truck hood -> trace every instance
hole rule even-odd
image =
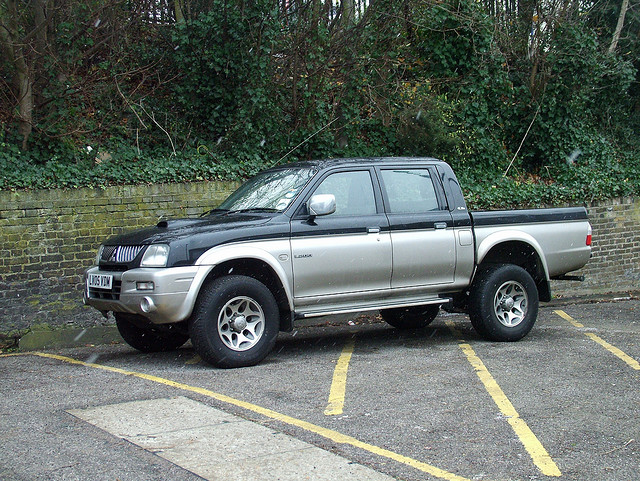
[[[281,214],[267,213],[216,213],[205,217],[162,220],[155,226],[134,231],[110,238],[104,244],[108,246],[141,246],[153,244],[168,244],[170,248],[170,254],[168,266],[191,265],[205,251],[217,245],[254,239],[280,237],[289,233],[289,219]]]
[[[274,215],[256,214],[219,214],[198,218],[186,218],[163,220],[153,227],[145,228],[110,238],[106,241],[104,245],[143,245],[161,243],[170,244],[184,238],[204,234],[210,234],[222,231],[234,231],[238,229],[249,229],[267,223],[272,219]]]

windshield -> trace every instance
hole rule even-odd
[[[277,212],[282,212],[293,200],[315,173],[313,169],[282,169],[263,172],[252,178],[245,183],[225,200],[215,211],[263,210]]]

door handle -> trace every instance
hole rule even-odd
[[[446,229],[447,227],[447,223],[445,222],[436,222],[434,225],[435,229]]]
[[[369,234],[379,234],[380,232],[380,227],[369,227],[367,231],[368,231]]]

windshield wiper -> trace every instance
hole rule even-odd
[[[279,210],[274,208],[263,208],[258,207],[254,208],[250,208],[228,211],[227,214],[245,213],[252,212],[258,212],[275,213],[279,212]]]
[[[228,209],[223,209],[215,208],[208,211],[203,212],[200,216],[201,217],[207,216],[216,213],[224,213],[228,212]]]

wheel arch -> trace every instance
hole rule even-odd
[[[266,252],[256,249],[252,252],[246,251],[240,253],[234,248],[234,254],[226,257],[222,251],[213,259],[208,256],[207,263],[214,263],[200,286],[200,293],[203,287],[218,278],[228,275],[241,275],[253,278],[265,285],[272,293],[277,303],[280,313],[280,331],[291,331],[293,327],[293,308],[292,297],[284,269]]]
[[[504,234],[497,236],[490,236],[478,247],[478,270],[490,264],[512,264],[521,267],[531,275],[537,287],[539,299],[546,302],[551,301],[551,292],[547,265],[540,246],[534,238],[520,232],[515,235],[511,234],[508,239],[504,239]]]

